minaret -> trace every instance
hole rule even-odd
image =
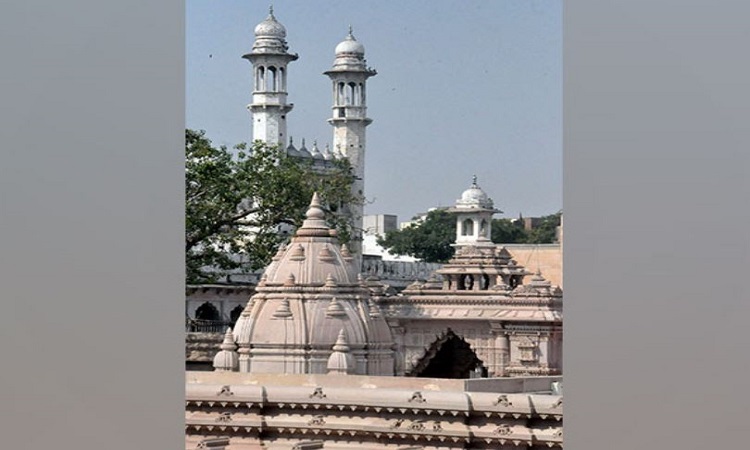
[[[254,28],[255,39],[251,53],[242,56],[253,64],[253,84],[252,103],[247,107],[251,111],[253,127],[253,140],[260,140],[270,145],[276,145],[285,143],[287,138],[286,127],[286,115],[293,109],[293,104],[287,103],[287,66],[289,62],[297,60],[299,55],[288,53],[285,27],[276,20],[271,7],[267,18]]]
[[[373,121],[367,117],[366,98],[366,79],[377,74],[375,70],[367,66],[364,46],[355,39],[350,25],[348,37],[336,46],[333,67],[325,73],[332,80],[333,96],[332,116],[328,121],[334,128],[333,151],[342,155],[350,161],[356,178],[352,188],[353,194],[359,198],[364,198],[365,134],[366,127]],[[362,201],[354,205],[349,205],[347,213],[350,215],[354,229],[350,248],[360,262],[362,257],[362,222],[363,210]]]

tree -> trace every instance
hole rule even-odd
[[[492,222],[491,235],[491,239],[493,243],[503,244],[522,243],[527,239],[527,234],[523,227],[513,222],[509,219],[493,219]]]
[[[429,262],[446,262],[454,255],[454,248],[450,245],[455,242],[455,216],[444,210],[433,210],[428,213],[425,219],[417,224],[413,224],[401,230],[388,231],[384,236],[377,239],[378,244],[395,254],[408,255]]]
[[[204,132],[186,129],[186,228],[185,241],[187,282],[194,283],[214,281],[226,271],[239,268],[255,270],[267,265],[286,236],[279,232],[280,226],[299,227],[314,191],[318,192],[324,205],[328,205],[326,217],[329,225],[337,230],[342,241],[347,242],[351,235],[351,224],[337,206],[363,201],[350,192],[354,176],[351,167],[346,159],[335,160],[327,170],[319,170],[303,160],[290,158],[278,147],[270,147],[257,140],[249,151],[244,143],[234,147],[234,153],[223,146],[215,148]]]
[[[525,240],[526,243],[535,244],[546,244],[555,242],[557,237],[557,227],[560,225],[562,213],[557,213],[541,217],[540,223],[529,231],[527,232],[527,236]]]
[[[427,262],[435,262],[440,263],[448,261],[454,255],[454,248],[450,245],[455,242],[456,219],[454,215],[444,210],[436,210],[430,212],[422,222],[408,227],[402,230],[393,230],[386,233],[385,237],[378,238],[377,243],[394,254],[412,256]],[[492,219],[491,239],[493,243],[504,244],[524,243],[535,244],[554,243],[556,236],[556,229],[560,222],[561,212],[542,217],[538,226],[529,231],[525,230],[520,224],[515,223],[509,219]]]

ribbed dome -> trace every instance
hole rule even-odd
[[[477,184],[475,175],[472,184],[469,189],[465,190],[458,201],[456,206],[459,208],[480,208],[493,209],[493,202],[481,188]]]
[[[352,373],[376,375],[392,375],[394,370],[392,349],[393,340],[384,318],[369,304],[371,293],[367,285],[360,280],[355,260],[346,247],[339,244],[335,235],[327,225],[317,192],[313,197],[303,223],[289,243],[281,247],[259,282],[255,293],[236,323],[234,336],[239,347],[239,370],[245,372],[268,373],[327,373],[332,352],[346,353],[344,346],[351,350],[350,356],[334,355],[331,368],[338,373]],[[342,334],[347,342],[341,344]]]
[[[353,70],[361,72],[363,71],[368,73],[368,75],[374,75],[374,70],[367,68],[365,58],[365,49],[363,45],[355,39],[350,26],[349,33],[344,40],[337,45],[335,49],[335,56],[332,71],[344,71]]]
[[[286,39],[286,28],[279,22],[277,20],[273,14],[272,6],[269,11],[269,16],[255,27],[254,32],[255,36],[259,38],[269,38]]]
[[[487,194],[480,188],[476,186],[472,186],[472,187],[466,190],[462,193],[461,200],[463,202],[487,202],[488,198]]]
[[[307,150],[305,143],[305,139],[303,137],[302,141],[302,145],[299,151],[300,156],[306,158],[311,158],[312,154]]]
[[[364,55],[365,49],[363,45],[356,40],[352,33],[351,26],[350,31],[345,40],[338,44],[335,49],[336,56],[343,55]]]
[[[317,160],[321,160],[325,159],[324,155],[319,150],[317,145],[317,141],[313,141],[313,147],[311,153],[312,157]]]
[[[300,155],[299,151],[296,148],[293,143],[293,139],[290,137],[289,145],[286,149],[286,153],[288,156],[295,157],[299,157]]]

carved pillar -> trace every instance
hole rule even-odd
[[[507,333],[503,328],[502,324],[498,322],[490,323],[491,330],[490,333],[494,340],[494,359],[491,367],[488,367],[488,375],[491,377],[502,377],[506,376],[506,367],[508,366],[510,359],[510,352],[509,341]]]
[[[405,373],[405,340],[404,336],[406,330],[397,319],[388,319],[387,322],[391,330],[394,343],[393,351],[394,365],[394,372],[396,376],[403,376]]]

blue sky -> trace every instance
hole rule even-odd
[[[275,16],[286,28],[290,51],[301,56],[288,67],[288,100],[296,106],[288,116],[288,132],[298,143],[304,136],[309,144],[316,138],[321,148],[332,139],[332,127],[327,123],[332,99],[329,79],[322,74],[333,63],[333,49],[346,35],[350,23],[358,40],[365,45],[367,62],[379,72],[367,82],[368,115],[375,121],[367,129],[366,173],[367,214],[397,214],[401,222],[431,207],[452,205],[476,173],[479,184],[505,213],[497,217],[533,216],[552,213],[562,209],[562,2],[556,0],[432,1],[294,1],[273,1]],[[186,126],[205,130],[212,142],[229,146],[251,140],[251,121],[246,107],[251,97],[251,65],[240,57],[252,48],[254,26],[267,16],[269,1],[186,0]]]

